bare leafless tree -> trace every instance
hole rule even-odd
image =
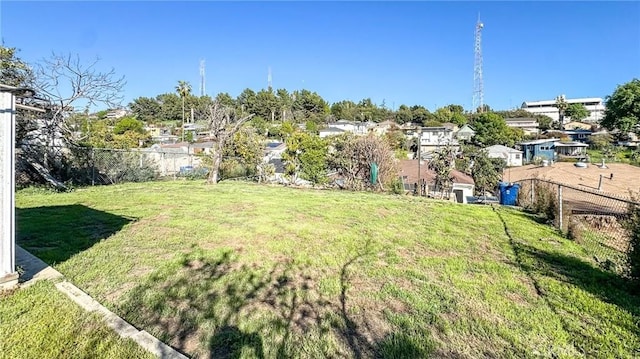
[[[396,163],[393,151],[385,139],[371,134],[366,136],[345,135],[334,139],[332,154],[329,159],[329,163],[332,168],[336,169],[343,178],[345,188],[356,190],[361,190],[368,187],[377,187],[391,182],[398,174]],[[378,166],[378,175],[377,184],[370,184],[372,162]]]
[[[78,138],[78,131],[66,121],[72,113],[81,109],[86,112],[94,106],[105,106],[109,108],[115,108],[121,105],[122,98],[122,89],[125,84],[124,77],[117,77],[114,69],[107,71],[100,71],[97,67],[99,57],[88,63],[83,63],[77,55],[62,55],[54,53],[50,56],[35,65],[35,89],[38,95],[50,103],[50,111],[41,119],[48,147],[52,145],[57,133],[61,136],[65,142],[76,145],[83,138]]]
[[[246,115],[240,114],[232,108],[222,105],[216,100],[203,115],[208,127],[210,133],[209,136],[213,142],[212,153],[211,152],[212,165],[207,182],[209,184],[215,184],[218,182],[220,166],[222,162],[223,150],[228,140],[232,138],[237,131],[241,128],[241,126],[251,118],[253,114]]]

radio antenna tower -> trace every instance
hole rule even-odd
[[[268,88],[266,89],[271,90],[272,88],[272,80],[271,67],[268,67]]]
[[[203,59],[204,60],[200,60],[200,96],[205,96],[206,94],[206,90],[205,85],[206,81],[205,74],[205,60]]]
[[[474,82],[473,103],[473,107],[472,111],[477,111],[481,113],[484,111],[483,92],[483,64],[481,43],[482,37],[482,31],[484,24],[480,20],[480,16],[478,13],[478,18],[475,29],[475,42],[474,51],[475,55],[474,66]]]

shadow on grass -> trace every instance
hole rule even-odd
[[[133,289],[118,307],[118,312],[130,322],[152,333],[181,352],[198,357],[223,358],[258,357],[357,357],[423,357],[427,354],[415,345],[414,340],[400,333],[393,333],[381,338],[370,335],[368,322],[351,318],[348,292],[353,285],[349,281],[348,268],[369,253],[365,251],[357,254],[342,266],[340,274],[341,294],[333,298],[320,294],[318,277],[307,266],[286,258],[268,268],[240,264],[230,250],[214,256],[206,255],[196,250],[173,263],[168,264],[150,275],[143,284]]]
[[[631,314],[635,319],[636,323],[640,322],[640,296],[633,292],[629,281],[612,272],[602,270],[581,259],[555,252],[544,251],[522,243],[517,243],[516,247],[523,259],[520,263],[521,268],[529,273],[543,276],[574,285],[596,296],[605,302],[615,305]],[[640,336],[640,328],[636,325],[626,327],[626,329]]]
[[[573,302],[569,289],[566,293],[550,288],[541,283],[541,280],[552,279],[574,286],[594,295],[603,301],[614,305],[630,314],[633,318],[633,324],[622,321],[611,322],[611,318],[599,318],[603,321],[610,321],[604,325],[612,324],[618,326],[636,335],[640,335],[640,329],[637,324],[640,320],[640,296],[632,290],[633,287],[628,280],[615,273],[598,268],[588,262],[576,257],[552,251],[543,250],[522,242],[512,237],[507,224],[500,211],[496,210],[516,257],[517,264],[530,278],[539,296],[543,298],[551,309],[561,318],[566,332],[577,331],[572,330],[565,317],[568,313],[577,316],[591,315],[598,316],[594,313],[586,313],[592,308],[586,307],[578,311],[579,304]],[[579,337],[585,333],[576,332]]]
[[[99,241],[107,238],[118,232],[127,224],[137,219],[135,218],[125,217],[93,209],[83,205],[76,204],[61,206],[49,206],[29,208],[16,208],[16,222],[17,226],[16,237],[17,244],[21,246],[50,265],[63,262],[72,256],[89,248]]]

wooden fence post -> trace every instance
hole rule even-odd
[[[530,197],[530,204],[532,208],[534,204],[534,198],[535,198],[534,194],[535,188],[535,180],[533,179],[531,179]]]

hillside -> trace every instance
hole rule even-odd
[[[183,352],[196,357],[404,357],[441,357],[464,358],[491,357],[635,357],[640,346],[640,297],[626,293],[624,280],[599,268],[579,245],[558,236],[553,229],[518,211],[499,207],[464,205],[412,197],[333,191],[302,190],[240,183],[222,183],[211,188],[198,182],[177,181],[84,188],[64,195],[25,189],[17,194],[19,244],[60,270],[69,280],[139,328],[143,328]]]

